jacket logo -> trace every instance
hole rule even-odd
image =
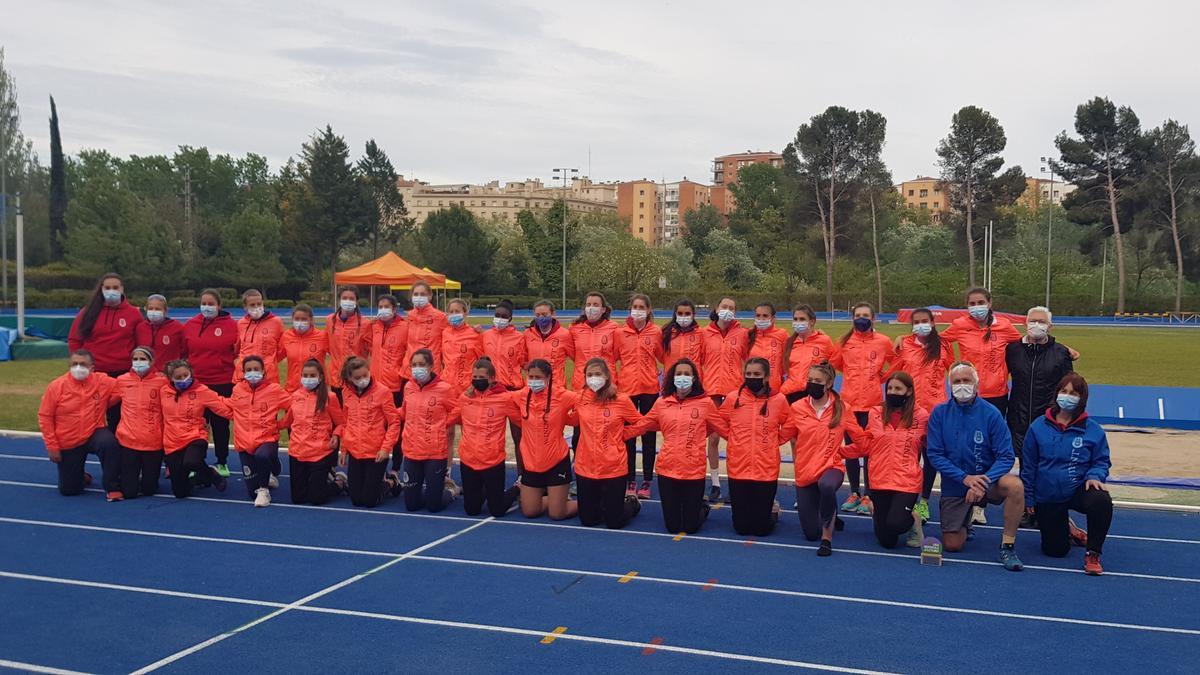
[[[507,349],[507,354],[510,358],[511,357],[515,355],[515,349],[511,347]]]
[[[697,409],[693,409],[691,412],[691,418],[694,419],[699,419],[700,415],[700,411]]]
[[[162,336],[162,344],[165,345],[169,345],[170,343],[170,337],[166,335]]]
[[[872,361],[876,360],[878,355],[876,351],[873,350],[868,353],[868,359]]]
[[[976,430],[974,433],[974,443],[978,444],[982,444],[984,441],[984,433],[980,430]]]
[[[437,397],[431,397],[427,405],[432,408],[437,406],[438,405],[438,401]]]
[[[559,338],[555,338],[551,340],[551,342],[552,346],[556,348],[559,346]]]
[[[214,335],[218,337],[222,335],[222,329],[218,327],[218,328],[215,329]]]
[[[611,417],[611,412],[609,409],[605,408],[603,411],[603,417],[607,418]]]
[[[263,403],[264,404],[261,404],[259,409],[261,413],[266,413],[268,409],[268,408],[267,404]]]
[[[149,398],[153,400],[157,400],[159,397],[159,392],[156,390],[151,390],[149,393]]]
[[[193,402],[196,398],[196,393],[194,392],[189,392],[188,395],[188,399]]]
[[[118,325],[123,328],[127,326],[127,323],[125,318],[120,318],[118,322]]]
[[[310,344],[308,347],[308,351],[310,354],[314,354],[317,350],[317,346],[314,344]]]
[[[495,412],[494,408],[488,406],[485,410],[485,415],[490,418],[495,416]]]
[[[1072,447],[1076,449],[1082,448],[1083,444],[1083,437],[1075,437],[1072,442]]]
[[[601,336],[601,340],[600,341],[602,345],[607,345],[609,340],[607,336]]]

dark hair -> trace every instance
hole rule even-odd
[[[827,394],[833,397],[833,414],[828,425],[829,428],[834,428],[840,425],[844,410],[844,405],[837,393],[833,387],[836,377],[836,371],[827,359],[820,362],[820,363],[810,366],[810,371],[815,369],[820,371],[827,378],[829,383],[826,388]]]
[[[173,382],[172,373],[179,368],[187,368],[190,377],[194,376],[194,372],[189,362],[184,359],[177,359],[168,362],[164,368],[164,373],[169,381]],[[182,393],[180,390],[176,389],[174,393],[175,400],[178,401]]]
[[[885,425],[893,413],[898,411],[901,415],[901,422],[906,429],[912,426],[915,407],[915,386],[912,377],[904,371],[893,371],[885,381],[885,385],[892,380],[897,380],[907,387],[909,394],[904,405],[897,409],[891,408],[885,400],[883,408],[883,421]]]
[[[670,320],[664,326],[662,330],[663,336],[662,341],[664,356],[669,350],[671,341],[674,333],[683,331],[684,329],[678,325],[675,316],[675,310],[682,306],[691,308],[695,316],[695,305],[690,299],[682,298],[675,303]],[[692,327],[696,326],[695,317],[693,317]]]
[[[376,300],[376,304],[378,307],[378,303],[384,301],[388,302],[393,308],[399,307],[399,303],[397,299],[394,295],[390,294],[385,294],[377,296]]]
[[[743,364],[743,371],[747,366],[754,365],[760,365],[764,369],[763,388],[761,395],[764,400],[760,412],[761,416],[766,416],[768,411],[768,405],[771,394],[769,383],[770,379],[770,365],[767,359],[760,357],[751,357]],[[746,387],[744,380],[737,392],[734,408],[740,407],[741,403],[741,393]]]
[[[547,397],[544,414],[548,415],[550,409],[553,384],[553,367],[549,362],[543,359],[533,359],[526,366],[526,371],[536,369],[542,372],[546,375],[546,389]],[[529,417],[532,394],[532,388],[527,393],[526,404],[523,419],[528,419]]]
[[[350,292],[354,295],[356,302],[356,306],[355,311],[358,312],[357,303],[358,297],[358,293],[356,288],[352,286],[342,286],[337,289],[337,298],[341,299],[340,298],[342,294],[346,292]]]
[[[603,312],[600,321],[608,320],[611,315],[612,309],[605,296],[601,293],[597,291],[592,291],[585,294],[585,305],[588,298],[596,297],[600,299],[604,311]],[[577,324],[587,321],[585,308],[583,308],[580,315],[573,323]]]
[[[98,279],[93,292],[83,312],[78,325],[78,332],[85,339],[90,338],[100,312],[105,304],[103,296],[103,285],[106,280],[115,279],[121,282],[123,287],[123,280],[117,273],[108,273],[103,275]]]
[[[1074,419],[1078,419],[1086,410],[1089,395],[1087,381],[1082,375],[1074,371],[1065,374],[1056,385],[1055,396],[1068,384],[1070,384],[1079,397],[1079,404],[1073,413]],[[1056,399],[1052,404],[1052,410],[1056,415],[1059,411],[1059,407]]]
[[[936,327],[935,318],[931,309],[923,307],[912,310],[910,321],[916,318],[917,313],[927,313],[930,319],[931,331],[929,335],[924,338],[926,342],[923,349],[924,353],[924,362],[928,364],[936,361],[940,359],[942,354],[942,339]]]
[[[205,295],[212,296],[216,301],[218,309],[223,308],[223,300],[218,290],[214,288],[205,288],[199,293],[199,297],[202,301]]]
[[[635,301],[642,300],[646,305],[648,309],[652,311],[653,307],[650,297],[648,295],[641,293],[632,293],[629,297],[628,302],[631,308]]]
[[[588,369],[594,366],[599,366],[603,371],[607,380],[607,386],[599,392],[595,392],[595,398],[599,401],[610,401],[616,398],[617,391],[613,381],[612,373],[606,361],[598,357],[588,359],[584,367],[585,376]]]
[[[260,356],[251,354],[253,355],[248,355],[242,359],[242,368],[244,369],[246,365],[250,362],[257,362],[265,369],[265,364],[264,359]]]
[[[419,356],[423,356],[429,364],[430,369],[432,374],[435,363],[434,360],[434,356],[431,350],[427,348],[422,348],[413,352],[409,357],[409,364],[411,365],[413,358]]]
[[[78,356],[86,358],[90,362],[94,365],[94,356],[92,352],[86,349],[77,349],[71,352],[69,356]]]
[[[663,373],[662,397],[674,396],[677,392],[673,379],[678,366],[683,365],[691,367],[693,375],[693,382],[691,390],[687,394],[686,398],[690,398],[705,395],[701,380],[699,368],[691,359],[684,357],[678,360],[668,369]]]
[[[352,313],[356,322],[361,329],[362,315],[357,302],[358,296],[356,288],[347,286],[337,288],[337,298],[340,298],[341,294],[348,291],[354,294],[355,298],[355,306]],[[340,308],[335,306],[334,312],[327,324],[326,328],[330,333],[331,342],[337,327],[337,319],[340,314]]]
[[[798,333],[794,330],[785,345],[782,361],[783,366],[786,370],[790,365],[790,355],[795,343],[800,337]],[[793,312],[803,312],[807,315],[810,322],[816,321],[816,314],[814,309],[808,304],[799,304],[794,307]]]
[[[303,363],[301,371],[305,368],[310,367],[316,367],[318,374],[318,385],[315,390],[316,398],[316,412],[322,412],[325,410],[328,400],[329,391],[327,386],[325,369],[321,361],[314,358],[310,358]]]
[[[501,299],[496,305],[495,310],[505,310],[508,314],[508,318],[512,318],[515,308],[513,303],[507,299]]]
[[[342,382],[351,383],[352,379],[351,375],[353,371],[363,367],[368,367],[368,362],[364,359],[358,356],[350,356],[343,364],[341,371]]]
[[[866,302],[860,302],[853,305],[851,309],[851,321],[853,325],[853,313],[857,310],[864,307],[871,311],[870,312],[873,319],[876,313],[872,305]],[[839,344],[844,347],[855,331],[855,330],[852,324],[848,332],[839,339]]]
[[[298,312],[302,312],[307,313],[311,320],[314,316],[314,311],[310,304],[304,303],[297,303],[292,309],[292,315]]]
[[[551,300],[547,299],[540,299],[533,304],[532,309],[535,310],[539,307],[543,306],[547,306],[553,314],[556,310],[555,304]]]
[[[989,304],[992,302],[992,294],[988,289],[981,287],[975,287],[967,290],[966,297],[968,301],[971,295],[979,294],[985,297]],[[991,341],[992,335],[992,324],[994,316],[993,310],[989,306],[989,311],[985,318],[986,328],[984,341]]]
[[[761,307],[767,307],[770,311],[773,319],[777,314],[775,306],[769,302],[760,302],[755,307],[756,310]],[[754,345],[756,336],[758,331],[756,326],[755,329],[750,331],[750,334],[748,340],[748,349],[752,349]]]
[[[718,321],[718,310],[720,303],[727,299],[732,301],[736,304],[736,299],[730,296],[721,296],[716,303],[713,304],[709,314],[710,321],[714,323]]]
[[[428,292],[432,295],[432,286],[427,282],[423,280],[419,280],[410,285],[410,295],[419,287],[423,287]]]

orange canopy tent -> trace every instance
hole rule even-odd
[[[432,285],[444,285],[446,280],[445,275],[415,266],[389,250],[381,257],[354,268],[335,274],[335,284],[372,286],[376,285],[389,286],[410,285],[417,281],[424,281]]]

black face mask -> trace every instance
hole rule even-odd
[[[485,391],[490,388],[491,385],[488,379],[484,378],[472,378],[472,385],[477,391],[481,392]]]
[[[764,379],[760,377],[746,377],[744,380],[744,384],[747,389],[753,393],[756,394],[760,393],[764,388]]]
[[[895,394],[889,393],[885,395],[887,406],[894,409],[902,408],[909,399],[909,395],[905,394]]]
[[[825,395],[826,388],[824,384],[813,382],[808,382],[806,388],[807,395],[812,399],[822,399]]]

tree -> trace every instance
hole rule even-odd
[[[683,289],[690,288],[699,278],[695,263],[697,257],[692,249],[681,239],[675,239],[662,247],[661,252],[667,264],[666,274],[668,287],[675,289]]]
[[[642,290],[657,285],[659,278],[666,275],[669,266],[661,252],[629,233],[601,226],[581,226],[577,234],[579,249],[577,255],[571,262],[569,273],[576,288],[627,293]]]
[[[1072,138],[1063,130],[1054,141],[1062,160],[1053,164],[1061,176],[1079,188],[1067,202],[1068,217],[1074,219],[1081,217],[1099,221],[1103,227],[1111,228],[1117,266],[1117,312],[1125,312],[1126,272],[1120,213],[1125,189],[1136,183],[1138,170],[1138,154],[1142,141],[1139,120],[1131,108],[1124,106],[1119,108],[1107,98],[1096,97],[1076,107],[1074,129],[1079,138]],[[1096,218],[1089,201],[1102,196],[1108,212]]]
[[[747,166],[738,172],[737,181],[728,187],[737,206],[729,218],[729,232],[746,241],[755,260],[765,260],[778,245],[785,241],[795,241],[800,234],[791,229],[789,216],[794,206],[794,183],[780,168],[764,163]]]
[[[364,156],[358,161],[358,169],[377,209],[370,222],[370,239],[372,250],[372,256],[378,256],[378,249],[381,238],[385,244],[393,244],[412,227],[412,220],[407,217],[407,211],[397,185],[399,178],[388,156],[377,144],[373,138],[366,143]]]
[[[879,247],[878,205],[883,200],[883,196],[892,189],[892,178],[890,173],[880,157],[876,156],[866,161],[863,173],[863,191],[868,202],[871,225],[871,236],[877,288],[877,299],[876,310],[883,312],[883,294],[882,271],[880,262]]]
[[[981,207],[992,207],[1011,203],[1020,193],[1012,196],[1009,189],[1015,176],[1020,178],[1022,191],[1024,187],[1023,173],[1019,167],[1013,167],[999,179],[997,175],[1005,161],[1001,155],[1007,144],[1005,132],[997,119],[988,112],[976,106],[965,106],[952,116],[950,133],[940,142],[937,149],[943,184],[949,203],[963,214],[968,255],[968,277],[971,288],[976,286],[976,258],[975,254],[974,219]]]
[[[477,289],[483,287],[489,277],[498,245],[480,226],[471,212],[460,204],[431,213],[426,219],[417,240],[417,247],[423,263],[435,271],[461,282],[464,287]]]
[[[539,285],[535,266],[524,236],[519,224],[500,217],[496,217],[482,226],[489,237],[496,242],[498,246],[493,262],[490,278],[486,286],[487,291],[502,294],[526,294]]]
[[[681,234],[682,244],[689,248],[695,258],[699,258],[708,253],[704,247],[704,241],[710,231],[724,226],[724,219],[720,211],[710,204],[704,204],[696,208],[687,210],[683,216],[683,226]]]
[[[717,229],[710,232],[706,238],[706,247],[709,252],[700,262],[700,274],[703,280],[708,282],[717,290],[725,288],[737,290],[746,290],[758,287],[764,278],[760,268],[755,265],[746,242],[735,237],[723,229]]]
[[[540,282],[539,289],[544,296],[566,290],[562,287],[563,229],[564,214],[568,219],[566,246],[566,260],[573,260],[578,250],[578,244],[576,234],[578,219],[570,216],[565,202],[559,200],[543,214],[535,215],[532,211],[524,210],[518,213],[517,221],[525,237],[528,249],[536,268]]]
[[[1166,219],[1171,234],[1175,257],[1176,276],[1174,310],[1181,311],[1184,280],[1184,256],[1180,232],[1180,211],[1185,202],[1190,202],[1191,192],[1200,181],[1200,162],[1197,158],[1195,142],[1191,139],[1188,127],[1174,120],[1168,120],[1147,134],[1147,175],[1153,208]]]
[[[65,170],[58,116],[55,101],[51,95],[50,100],[51,113],[50,122],[51,150],[50,180],[50,253],[52,262],[63,258],[63,244],[67,235],[66,216],[68,200],[65,182]]]
[[[286,279],[286,271],[280,261],[281,234],[279,220],[266,206],[251,203],[245,206],[224,226],[215,271],[225,283],[235,287],[269,287],[281,284]]]
[[[852,200],[852,193],[868,161],[880,154],[886,135],[886,119],[879,113],[869,110],[858,112],[838,106],[830,106],[824,112],[812,117],[809,122],[800,126],[794,139],[784,150],[785,163],[811,196],[820,226],[826,266],[825,282],[828,308],[833,311],[834,266],[837,253],[839,214]]]

